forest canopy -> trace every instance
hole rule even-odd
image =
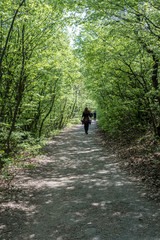
[[[79,123],[83,109],[86,105],[93,110],[97,110],[99,124],[102,129],[112,134],[133,128],[144,130],[151,129],[154,135],[160,136],[160,102],[159,69],[160,47],[160,4],[158,0],[141,1],[137,0],[121,0],[117,1],[101,0],[81,0],[77,1],[69,0],[58,1],[28,0],[2,0],[0,4],[1,8],[0,23],[0,144],[1,148],[0,155],[1,159],[19,144],[27,140],[36,139],[46,136],[55,130],[63,128],[66,124],[76,118]]]

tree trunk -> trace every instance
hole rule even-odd
[[[58,78],[55,83],[54,90],[53,91],[53,95],[51,101],[51,105],[48,112],[47,113],[43,119],[40,126],[39,133],[39,137],[41,137],[41,136],[43,125],[45,121],[51,112],[54,104],[55,98],[56,94],[55,96],[57,81],[58,83]]]
[[[20,4],[15,13],[12,20],[10,28],[8,32],[8,33],[4,47],[2,51],[2,53],[0,59],[0,82],[1,84],[2,74],[2,62],[5,55],[6,50],[8,45],[10,36],[12,31],[15,20],[19,10],[21,7],[25,2],[25,0],[23,0]]]
[[[63,124],[64,114],[65,109],[67,102],[67,98],[65,98],[65,99],[64,103],[65,101],[64,105],[61,115],[61,116],[58,128],[61,129],[63,125],[62,122]]]
[[[24,40],[25,27],[23,24],[22,33],[22,63],[20,75],[18,86],[17,92],[15,100],[16,100],[16,104],[13,116],[11,127],[9,132],[8,135],[6,142],[7,144],[7,152],[10,152],[10,138],[13,131],[14,130],[17,117],[19,107],[22,100],[22,96],[24,91],[24,84],[26,79],[24,75],[25,61],[25,57]]]

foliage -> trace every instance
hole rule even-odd
[[[47,134],[51,131],[63,128],[74,116],[76,112],[78,113],[82,110],[78,107],[79,101],[79,97],[81,76],[79,71],[80,63],[76,60],[69,43],[69,39],[65,30],[64,23],[68,24],[63,15],[67,8],[62,2],[56,5],[48,1],[35,1],[29,0],[27,1],[3,1],[1,13],[1,50],[0,73],[0,119],[1,123],[0,132],[1,137],[0,146],[7,154],[15,148],[20,143],[31,138],[40,137]]]
[[[81,26],[81,32],[76,39],[77,51],[83,62],[83,71],[86,79],[84,84],[92,93],[92,97],[98,102],[98,113],[100,126],[112,134],[118,131],[122,131],[126,128],[139,128],[143,129],[152,128],[155,134],[160,136],[160,132],[158,131],[160,116],[159,77],[159,24],[160,20],[159,16],[159,4],[155,1],[105,1],[95,1],[94,6],[91,1],[87,1],[88,5],[86,9],[86,14],[83,22]]]
[[[1,2],[0,33],[0,144],[1,150],[0,155],[1,161],[8,158],[10,152],[17,151],[19,146],[28,148],[28,143],[44,136],[50,136],[64,127],[68,124],[80,121],[82,111],[87,105],[92,111],[97,110],[99,123],[102,129],[106,130],[112,134],[122,133],[127,128],[146,130],[147,128],[151,128],[155,135],[160,136],[160,97],[159,74],[160,44],[159,39],[160,7],[157,0],[146,1],[134,0],[119,1],[97,0],[82,0],[77,2],[72,0],[58,1],[23,0],[11,1],[2,1]]]

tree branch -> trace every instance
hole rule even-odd
[[[10,29],[9,29],[5,44],[5,45],[2,52],[0,59],[0,79],[1,81],[2,73],[2,69],[1,68],[3,59],[5,55],[6,50],[9,40],[13,27],[15,20],[19,10],[21,7],[25,2],[25,0],[23,0],[20,4],[15,13],[11,23]]]

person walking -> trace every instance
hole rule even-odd
[[[91,119],[91,114],[90,110],[86,107],[83,112],[82,116],[83,120],[82,118],[82,122],[84,125],[84,129],[86,134],[88,134],[89,124],[91,124],[91,120],[90,117]]]

